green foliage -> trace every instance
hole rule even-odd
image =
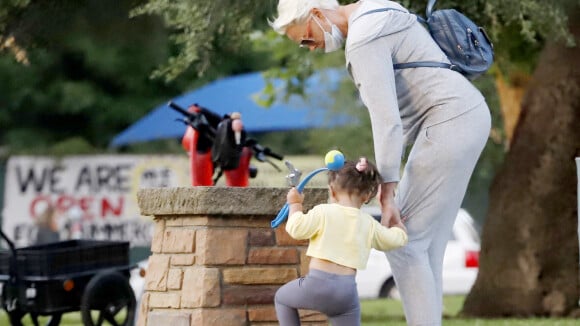
[[[244,72],[266,69],[278,63],[271,59],[269,49],[254,49],[248,37],[234,46],[218,36],[212,45],[215,51],[207,54],[213,60],[201,78],[191,67],[169,82],[149,76],[153,70],[166,62],[168,57],[177,50],[171,39],[161,17],[140,15],[129,18],[129,14],[139,1],[131,0],[57,0],[52,1],[31,1],[28,6],[15,7],[12,2],[0,4],[0,9],[13,15],[3,25],[16,40],[29,61],[28,65],[17,62],[13,46],[0,55],[0,106],[0,124],[4,127],[0,132],[0,147],[12,153],[44,153],[68,148],[71,153],[105,149],[113,136],[137,120],[154,107],[188,90],[202,85],[216,78]],[[73,141],[82,136],[85,146],[58,146]],[[237,23],[224,25],[223,34],[238,27]],[[160,151],[171,146],[151,145],[150,150]],[[145,151],[144,146],[136,146],[130,150]],[[266,26],[266,15],[260,23]]]
[[[242,2],[230,0],[210,1],[188,0],[151,0],[133,11],[134,15],[149,14],[163,16],[166,25],[173,33],[177,53],[172,56],[167,64],[156,71],[153,76],[163,76],[170,81],[193,65],[199,74],[203,74],[215,61],[216,55],[230,53],[234,51],[246,42],[252,40],[249,36],[257,30],[270,30],[266,19],[275,17],[277,0]],[[456,8],[487,28],[496,44],[497,60],[503,72],[510,69],[531,70],[535,61],[535,54],[541,46],[544,40],[561,40],[573,45],[573,40],[567,28],[567,9],[572,5],[578,4],[578,0],[561,0],[555,1],[533,0],[439,0],[435,8]],[[288,92],[300,94],[303,80],[318,66],[316,56],[312,60],[303,58],[294,45],[281,41],[279,36],[270,31],[260,33],[262,40],[254,39],[256,47],[263,47],[264,42],[274,49],[273,55],[282,69],[270,72],[271,77],[294,79],[286,85]],[[399,2],[414,12],[424,16],[427,0],[403,0]],[[353,1],[338,1],[342,4],[347,4]]]
[[[133,1],[95,0],[77,4],[68,1],[67,6],[56,6],[54,2],[34,3],[21,16],[19,33],[27,32],[29,65],[23,65],[16,62],[13,56],[0,56],[0,105],[0,124],[8,127],[0,129],[0,145],[7,146],[10,153],[39,153],[56,152],[85,153],[104,149],[114,135],[138,119],[153,107],[178,94],[183,87],[176,81],[172,86],[147,78],[153,67],[166,59],[169,44],[167,36],[158,19],[147,17],[128,19],[128,13]]]
[[[485,28],[489,33],[495,45],[496,63],[492,71],[497,71],[507,75],[516,72],[531,73],[535,66],[538,54],[546,40],[560,41],[572,45],[573,41],[567,27],[568,22],[567,13],[570,7],[580,2],[576,0],[545,1],[541,0],[491,0],[487,1],[477,0],[439,0],[434,9],[455,8],[461,11]],[[343,55],[340,51],[330,54],[324,54],[320,52],[308,53],[284,37],[277,34],[271,30],[258,34],[262,37],[254,39],[254,48],[263,50],[269,47],[272,51],[272,59],[277,63],[265,75],[270,79],[278,78],[285,81],[283,96],[286,98],[292,94],[304,95],[304,82],[314,72],[326,67],[339,67],[343,65]],[[404,0],[399,2],[421,16],[425,17],[426,0]],[[263,91],[260,104],[267,106],[274,102],[281,93],[269,84]],[[347,4],[353,1],[338,1],[342,4]]]
[[[486,25],[495,44],[496,56],[496,61],[500,71],[506,74],[516,71],[522,71],[530,74],[534,69],[538,54],[546,41],[554,41],[563,42],[571,46],[575,44],[574,40],[568,28],[568,15],[570,7],[580,4],[579,0],[556,0],[552,1],[536,0],[489,0],[484,2],[483,12]]]
[[[71,137],[54,145],[50,147],[43,153],[35,153],[41,155],[48,155],[64,156],[73,153],[76,155],[90,154],[94,154],[100,152],[95,148],[82,137]]]
[[[271,72],[272,76],[280,77],[291,76],[296,79],[287,85],[287,91],[300,93],[301,81],[316,69],[316,63],[303,58],[297,50],[270,30],[267,21],[276,15],[277,0],[261,1],[249,1],[221,0],[211,1],[189,0],[147,0],[132,9],[131,17],[149,15],[160,17],[171,34],[171,40],[174,46],[169,58],[154,71],[152,77],[163,77],[167,81],[171,81],[183,74],[192,73],[203,76],[214,67],[223,63],[223,58],[231,56],[253,44],[258,48],[264,48],[259,43],[267,43],[273,50],[274,61],[262,66],[281,66],[283,71]],[[496,46],[496,57],[500,69],[506,73],[514,69],[528,71],[533,70],[536,54],[545,40],[559,40],[571,45],[575,42],[567,28],[568,20],[567,13],[571,7],[579,4],[579,0],[558,0],[552,1],[532,0],[438,0],[436,8],[457,8],[479,23],[487,28]],[[22,15],[14,15],[30,4],[31,0],[9,0],[0,5],[0,36],[5,36],[6,25],[17,26]],[[402,0],[401,3],[419,14],[424,15],[426,0]],[[67,3],[67,0],[59,0],[51,3]],[[338,1],[342,4],[347,4],[353,1]],[[38,2],[32,2],[34,7],[39,7]],[[256,40],[256,35],[260,36],[263,40]]]
[[[5,33],[7,25],[11,16],[19,12],[23,8],[29,5],[30,0],[3,0],[0,6],[0,42],[5,37]]]
[[[104,149],[112,136],[142,116],[153,107],[191,88],[199,86],[219,77],[252,71],[267,70],[266,77],[270,79],[279,78],[285,81],[281,89],[269,84],[259,98],[259,103],[266,107],[279,97],[283,100],[294,94],[305,95],[304,83],[313,72],[328,67],[344,67],[343,55],[340,51],[330,54],[308,52],[272,30],[266,22],[276,16],[276,0],[244,2],[228,0],[209,1],[189,0],[125,0],[41,1],[11,0],[0,3],[1,36],[14,35],[27,52],[30,62],[29,66],[17,64],[12,55],[0,57],[0,105],[0,124],[11,127],[0,131],[0,144],[9,144],[12,150],[39,151],[80,136],[86,140],[86,150]],[[458,8],[488,29],[496,45],[498,69],[508,73],[513,70],[532,71],[537,53],[547,39],[568,40],[566,8],[579,2],[575,0],[544,1],[538,0],[438,0],[437,8]],[[352,145],[357,151],[370,152],[370,128],[367,114],[349,80],[345,80],[339,91],[332,95],[338,104],[328,112],[350,113],[362,128],[346,127],[333,130],[307,132],[302,144],[290,147],[317,153],[339,144],[348,151]],[[426,0],[402,0],[402,4],[420,14],[424,13]],[[367,144],[369,149],[355,147],[362,143]],[[148,79],[152,71],[155,78]],[[341,1],[344,5],[353,1]],[[165,147],[159,144],[155,150]]]
[[[134,9],[131,14],[133,17],[143,15],[158,15],[162,17],[167,28],[174,32],[172,40],[178,48],[178,52],[170,58],[168,63],[158,69],[153,74],[154,78],[162,76],[171,81],[193,65],[199,76],[203,75],[213,63],[217,53],[236,53],[248,39],[248,35],[257,28],[264,28],[266,24],[266,14],[272,11],[272,7],[256,1],[217,0],[211,1],[195,1],[181,0],[177,1],[161,0],[152,0]]]

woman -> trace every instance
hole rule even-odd
[[[57,223],[58,213],[55,207],[49,204],[43,212],[38,216],[36,221],[37,227],[37,232],[35,244],[39,245],[44,244],[56,242],[60,240]]]
[[[421,61],[449,62],[427,31],[405,8],[394,2],[382,0],[364,0],[341,6],[334,0],[279,0],[278,16],[271,24],[275,30],[310,50],[323,49],[327,52],[339,50],[345,42],[346,66],[370,115],[372,127],[375,157],[382,180],[379,197],[382,214],[381,223],[387,226],[402,226],[402,217],[410,239],[407,246],[387,253],[402,300],[408,325],[440,325],[442,314],[442,270],[444,251],[473,170],[489,135],[490,123],[489,110],[483,96],[463,75],[450,69],[426,67],[394,70],[392,64]],[[412,145],[402,176],[399,171],[405,145]],[[369,12],[384,7],[399,9],[379,12]]]

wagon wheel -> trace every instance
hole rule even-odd
[[[13,310],[7,312],[11,326],[23,326],[22,319],[27,313],[17,308]],[[46,326],[56,326],[60,325],[62,314],[60,313],[54,313],[56,314],[50,315],[50,319],[47,320]],[[30,318],[32,321],[33,325],[38,326],[39,324],[38,319],[39,315],[30,313]]]
[[[13,326],[23,326],[22,321],[21,321],[23,317],[26,313],[22,311],[19,309],[14,309],[16,310],[8,311],[7,310],[8,317],[9,315],[10,324]]]
[[[60,325],[61,320],[62,316],[62,313],[55,313],[51,315],[50,316],[45,325],[46,326],[56,326]],[[30,317],[32,321],[34,326],[40,326],[39,319],[38,320],[39,315],[35,313],[30,313]]]
[[[84,326],[100,326],[104,325],[121,326],[132,326],[135,318],[136,300],[132,289],[129,284],[127,277],[117,272],[103,272],[96,275],[90,280],[85,289],[81,299],[81,315]]]
[[[391,299],[400,300],[400,294],[397,288],[395,283],[394,278],[391,277],[383,284],[380,290],[379,297],[382,298],[387,298]]]
[[[47,322],[46,326],[59,326],[62,318],[62,313],[56,313],[52,315],[51,315],[49,320]]]

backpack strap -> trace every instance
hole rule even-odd
[[[431,15],[433,8],[436,2],[436,0],[429,0],[426,9],[426,16],[424,16],[428,19]]]
[[[448,63],[432,61],[416,61],[418,62],[401,63],[393,64],[393,68],[396,70],[410,68],[426,67],[439,68],[444,68],[452,70],[459,71],[457,66]]]
[[[354,19],[353,22],[360,18],[360,17],[364,16],[368,14],[371,14],[379,12],[392,11],[396,11],[405,13],[409,13],[409,12],[402,10],[394,8],[390,8],[389,7],[385,8],[380,8],[371,10],[363,13]]]
[[[452,70],[459,71],[458,67],[452,64],[448,63],[433,61],[418,61],[416,62],[401,63],[393,64],[393,67],[395,70],[411,68],[427,67],[436,68],[443,68]],[[357,19],[368,14],[379,13],[377,12],[396,11],[411,14],[411,13],[400,9],[385,7],[387,8],[379,8],[368,11],[355,18],[353,22]],[[436,2],[436,0],[429,0],[426,12],[428,18],[431,15],[432,9]],[[418,15],[415,15],[419,23],[427,24],[426,20]]]

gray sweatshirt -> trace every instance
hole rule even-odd
[[[479,105],[484,99],[480,92],[460,73],[444,68],[414,68],[394,70],[392,64],[420,61],[450,62],[422,24],[418,22],[415,15],[409,13],[405,8],[394,2],[383,0],[361,0],[359,8],[349,16],[349,25],[345,51],[347,68],[370,115],[374,144],[375,160],[384,182],[397,182],[400,178],[400,169],[404,145],[412,143],[420,129],[449,120]],[[364,12],[383,7],[390,7],[406,11],[388,11],[373,13],[361,16]]]

